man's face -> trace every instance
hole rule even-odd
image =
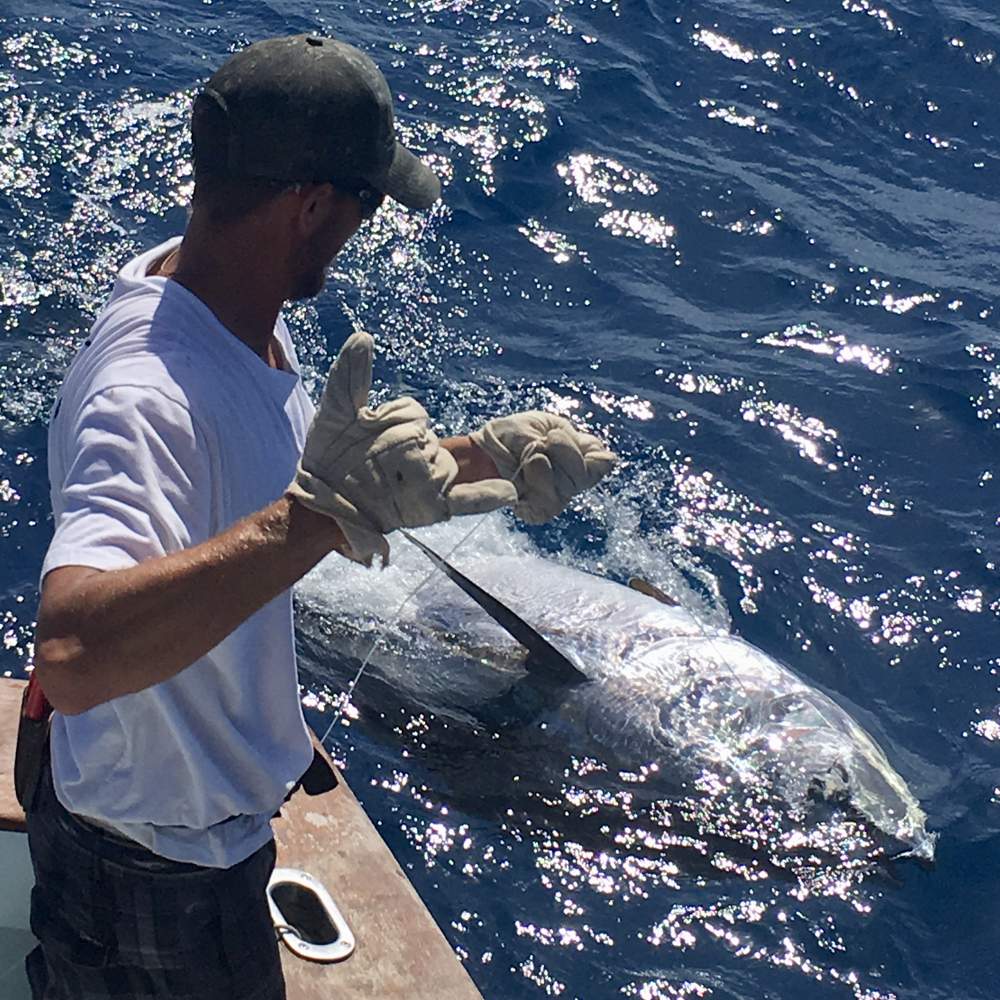
[[[328,270],[339,252],[362,223],[360,206],[356,198],[338,193],[324,208],[325,217],[317,221],[313,229],[303,240],[295,257],[292,292],[289,297],[297,300],[315,297],[324,288]]]

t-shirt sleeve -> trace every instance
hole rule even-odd
[[[212,517],[211,467],[203,436],[186,407],[152,387],[125,386],[106,389],[90,397],[76,414],[62,413],[57,419],[66,420],[60,443],[66,454],[64,482],[52,483],[55,533],[43,564],[42,576],[60,566],[81,565],[103,570],[125,568],[152,557],[159,556],[198,544],[210,536]]]

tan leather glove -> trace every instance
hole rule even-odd
[[[597,437],[577,430],[567,418],[542,411],[527,411],[491,421],[469,437],[489,454],[501,475],[513,482],[517,489],[518,501],[514,508],[515,515],[530,523],[544,523],[561,513],[574,495],[593,486],[613,468],[618,458]]]
[[[368,564],[377,552],[386,563],[389,549],[384,535],[400,527],[417,527],[443,521],[454,515],[486,512],[517,502],[517,493],[511,483],[499,478],[454,486],[459,466],[430,428],[427,413],[417,401],[406,396],[386,403],[373,410],[366,406],[371,385],[374,342],[368,333],[358,332],[349,337],[330,371],[324,393],[308,435],[295,479],[286,492],[306,507],[337,519],[358,561]]]

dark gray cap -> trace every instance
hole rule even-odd
[[[231,56],[211,78],[195,102],[192,121],[193,156],[196,169],[224,177],[297,182],[365,183],[411,208],[427,208],[440,197],[440,181],[430,169],[396,140],[391,95],[383,74],[366,54],[347,43],[311,35],[297,35],[259,41]]]

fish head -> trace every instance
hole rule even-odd
[[[889,857],[900,859],[910,857],[928,864],[933,862],[937,835],[926,829],[927,816],[922,807],[900,775],[894,770],[880,749],[860,730],[860,737],[847,755],[843,765],[847,773],[847,795],[850,805],[877,827],[885,837],[884,846]]]
[[[887,854],[894,858],[911,857],[925,863],[933,862],[936,835],[926,829],[927,816],[916,798],[873,739],[840,706],[818,691],[804,688],[776,702],[770,713],[765,738],[778,766],[772,769],[786,802],[808,813],[822,803],[841,805],[863,817],[877,829]]]

